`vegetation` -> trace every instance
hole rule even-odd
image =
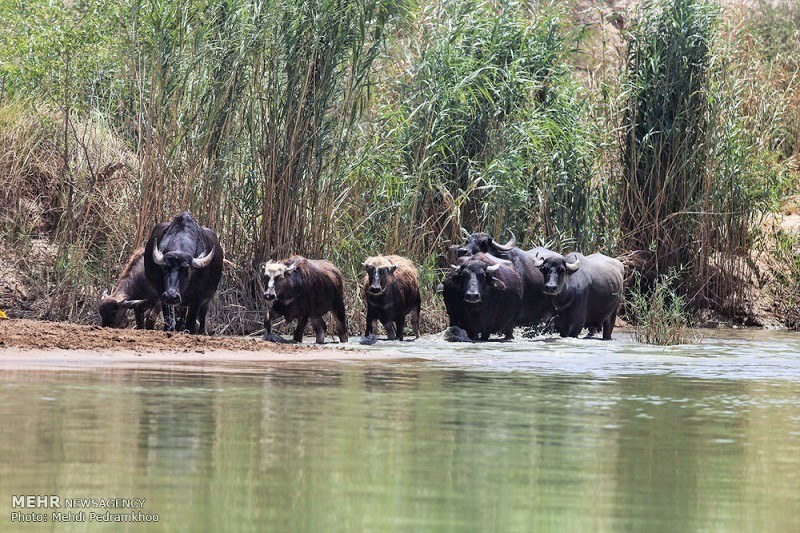
[[[667,275],[662,275],[647,289],[643,286],[641,277],[637,275],[635,281],[631,284],[626,304],[626,315],[633,325],[634,338],[639,342],[664,346],[682,344],[686,343],[689,338],[687,328],[690,322],[687,312],[684,298],[673,289],[679,276],[674,272]]]
[[[571,18],[570,4],[541,2],[366,0],[199,0],[183,4],[142,0],[76,0],[63,3],[8,1],[0,4],[4,24],[0,66],[0,247],[34,293],[15,314],[91,322],[99,295],[156,223],[185,208],[219,233],[230,262],[211,319],[218,331],[248,333],[259,329],[263,310],[253,279],[258,261],[295,254],[329,257],[347,277],[351,327],[361,329],[363,308],[357,285],[364,256],[398,252],[417,261],[423,286],[423,330],[441,330],[444,310],[434,295],[443,250],[465,230],[484,229],[498,236],[510,228],[524,244],[624,256],[628,268],[641,272],[641,297],[656,298],[665,283],[685,299],[688,311],[709,310],[739,318],[746,312],[748,296],[740,266],[759,250],[774,248],[759,222],[797,188],[800,139],[797,24],[798,8],[769,4],[724,9],[709,0],[644,1],[614,32],[620,60],[608,60],[588,78],[580,72],[578,50],[596,46],[599,36]]]

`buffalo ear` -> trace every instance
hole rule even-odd
[[[387,273],[389,274],[393,274],[397,268],[397,265],[392,265],[389,267],[387,267]]]
[[[491,281],[492,285],[496,288],[500,290],[505,290],[506,288],[506,284],[501,280],[495,277],[493,277]]]

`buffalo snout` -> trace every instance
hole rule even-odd
[[[464,296],[464,301],[468,303],[480,303],[481,301],[481,297],[479,293],[475,292],[467,292]]]
[[[461,247],[456,250],[457,257],[463,257],[468,255],[469,254],[469,250],[468,249],[464,247]]]
[[[369,292],[373,294],[377,294],[381,292],[381,288],[380,285],[374,285],[374,284],[369,287]]]
[[[181,296],[179,292],[175,290],[166,290],[161,296],[161,300],[168,305],[177,305],[181,303]]]

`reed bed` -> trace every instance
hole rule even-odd
[[[19,314],[92,323],[98,296],[155,224],[186,208],[219,233],[229,262],[211,318],[218,332],[250,333],[259,330],[263,308],[254,274],[260,261],[296,254],[330,258],[346,275],[350,329],[361,330],[363,307],[359,290],[362,258],[379,252],[407,255],[419,265],[423,296],[423,330],[438,331],[446,324],[442,305],[434,293],[444,265],[443,251],[466,230],[483,229],[500,236],[510,228],[524,245],[638,257],[645,291],[655,290],[666,272],[681,272],[668,279],[691,311],[709,308],[736,316],[746,304],[746,294],[736,270],[764,240],[758,230],[760,217],[796,188],[799,130],[795,47],[774,48],[774,35],[790,32],[786,14],[761,5],[727,12],[706,0],[668,0],[641,3],[618,36],[620,62],[607,64],[588,81],[575,73],[576,52],[594,34],[577,29],[562,3],[473,0],[424,2],[384,0],[210,0],[181,4],[137,0],[52,3],[3,4],[8,46],[0,51],[0,244],[35,295]]]

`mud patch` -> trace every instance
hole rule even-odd
[[[152,353],[165,351],[202,353],[215,350],[238,351],[260,351],[296,353],[315,351],[314,346],[286,345],[278,345],[253,338],[220,337],[192,335],[159,331],[102,328],[98,326],[88,326],[62,322],[50,322],[25,319],[0,321],[0,347],[10,347],[36,350],[45,349],[90,350],[133,350],[144,353]]]

